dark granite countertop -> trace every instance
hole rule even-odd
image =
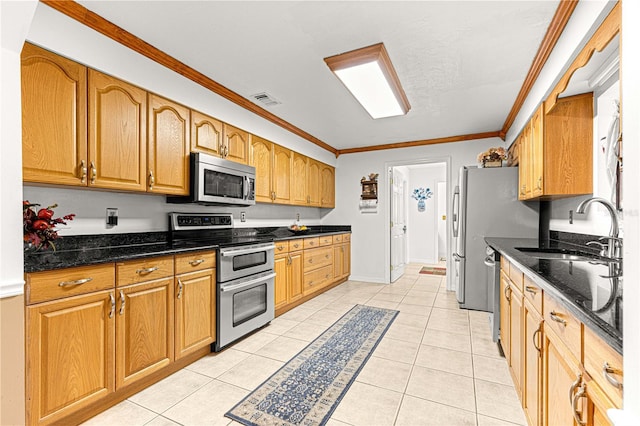
[[[539,247],[554,248],[552,247],[594,252],[587,248],[556,240],[548,240],[540,242],[536,239],[508,238],[496,238],[486,237],[484,241],[518,266],[545,291],[561,302],[575,316],[618,352],[622,354],[623,341],[622,322],[622,262],[609,261],[603,258],[593,262],[536,258],[516,249],[524,247],[534,248]],[[614,274],[616,278],[608,278]]]
[[[27,273],[104,263],[108,263],[188,252],[217,249],[223,246],[239,245],[254,242],[263,242],[294,239],[351,232],[351,226],[318,226],[312,226],[306,234],[294,234],[285,227],[253,228],[235,228],[216,240],[193,242],[189,244],[182,244],[172,243],[169,232],[156,232],[117,234],[108,234],[69,236],[56,240],[57,250],[25,251],[24,258],[24,272]]]

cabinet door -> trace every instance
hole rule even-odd
[[[101,399],[114,391],[114,360],[115,340],[114,315],[115,303],[113,291],[102,291],[86,295],[67,298],[63,300],[28,306],[26,312],[27,354],[29,362],[27,364],[27,424],[48,424]]]
[[[216,156],[221,156],[221,151],[223,132],[223,125],[220,121],[194,110],[191,110],[191,152],[201,152]]]
[[[522,392],[522,405],[529,424],[534,426],[540,424],[542,363],[542,318],[526,299],[523,306],[524,317],[523,326],[523,348],[524,356]]]
[[[89,74],[89,171],[89,186],[104,188],[138,191],[146,191],[146,155],[147,141],[146,134],[147,92],[139,88],[117,79],[90,69]]]
[[[255,197],[257,202],[273,202],[272,178],[273,174],[272,164],[273,160],[273,143],[257,136],[253,136],[251,140],[249,155],[249,164],[256,168],[255,191]]]
[[[292,175],[295,177],[292,183],[292,204],[297,205],[307,205],[307,200],[308,192],[307,194],[308,166],[308,159],[306,156],[293,152],[293,171]]]
[[[292,195],[293,175],[292,171],[293,165],[293,152],[289,149],[282,147],[278,145],[274,145],[273,152],[273,181],[274,202],[281,204],[292,204]]]
[[[334,254],[334,280],[338,280],[342,277],[344,273],[343,269],[344,259],[343,261],[344,255],[344,248],[342,244],[333,246]]]
[[[190,142],[189,109],[183,106],[153,94],[149,94],[149,104],[148,171],[148,191],[156,193],[178,195],[188,195],[189,189],[189,150]]]
[[[229,160],[244,164],[248,164],[249,133],[240,129],[234,127],[225,123],[223,127],[224,129],[223,144],[224,148],[223,157]]]
[[[510,307],[511,288],[509,280],[503,271],[501,269],[500,278],[500,342],[506,359],[509,366],[511,366],[511,345],[510,338],[511,334],[510,319],[511,318]]]
[[[532,167],[531,144],[531,124],[527,123],[520,136],[519,173],[519,183],[520,187],[519,194],[519,199],[522,200],[530,199],[532,196]]]
[[[289,254],[289,268],[290,272],[289,277],[290,277],[288,290],[289,302],[294,302],[303,297],[303,254],[302,250],[297,252],[293,252]]]
[[[510,324],[511,360],[511,367],[515,388],[520,397],[522,396],[523,348],[523,296],[515,286],[511,286],[510,309]]]
[[[543,117],[543,103],[534,114],[531,120],[531,144],[530,142],[531,151],[530,155],[531,161],[531,171],[532,179],[531,183],[532,189],[532,196],[537,197],[544,194],[544,146]]]
[[[333,167],[323,164],[321,171],[321,207],[334,208],[335,206],[335,171]]]
[[[544,331],[544,345],[543,350],[544,366],[543,383],[544,389],[543,414],[544,418],[543,425],[575,425],[573,409],[569,398],[575,395],[576,388],[580,383],[580,368],[577,360],[570,354],[568,350],[545,324]],[[578,410],[582,409],[578,403]]]
[[[320,206],[321,190],[321,166],[319,162],[310,158],[308,161],[307,184],[307,205],[312,206]]]
[[[178,359],[214,342],[216,337],[216,292],[215,269],[206,269],[199,271],[177,275],[175,285],[175,358]]]
[[[116,295],[117,300],[116,327],[116,389],[126,386],[167,366],[174,360],[174,320],[173,277],[170,277],[119,288]]]
[[[27,43],[23,47],[21,59],[22,133],[23,181],[28,182],[50,183],[80,186],[87,186],[87,67]]]
[[[289,259],[288,254],[276,256],[274,263],[274,272],[276,273],[274,294],[275,296],[275,308],[276,310],[287,304],[288,302],[287,292],[289,283],[289,270],[288,265]]]
[[[350,252],[350,242],[346,242],[348,243],[343,244],[343,263],[342,267],[343,273],[343,277],[348,277],[350,274],[350,263],[351,259]]]

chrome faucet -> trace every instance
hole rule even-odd
[[[614,206],[606,199],[598,197],[592,197],[581,202],[576,209],[576,213],[580,214],[584,214],[588,206],[593,203],[597,202],[605,206],[609,213],[611,218],[611,227],[608,237],[601,237],[600,240],[608,240],[608,243],[604,244],[598,241],[591,241],[586,244],[588,245],[592,245],[596,244],[601,246],[602,250],[601,255],[606,255],[606,257],[613,259],[618,259],[622,258],[622,240],[618,237],[619,231],[618,217]]]

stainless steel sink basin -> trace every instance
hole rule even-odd
[[[539,259],[546,259],[574,261],[591,261],[599,259],[598,256],[573,250],[554,248],[534,248],[523,247],[515,249],[529,256]]]

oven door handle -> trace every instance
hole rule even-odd
[[[262,251],[271,251],[275,250],[275,245],[266,246],[257,248],[255,247],[247,249],[225,250],[220,250],[220,256],[225,257],[239,255],[243,254],[256,253]]]
[[[240,290],[254,285],[273,278],[276,276],[276,272],[268,275],[257,278],[249,281],[234,285],[227,286],[223,285],[220,286],[220,291],[224,293],[225,292],[230,292]]]

